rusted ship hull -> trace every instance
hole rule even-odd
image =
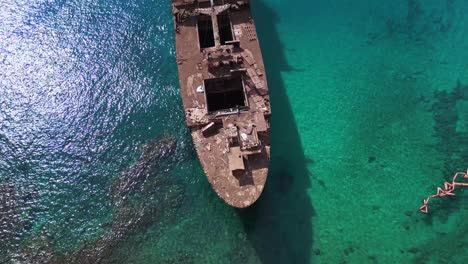
[[[176,56],[178,68],[181,94],[187,121],[200,162],[209,181],[216,193],[229,205],[239,208],[249,207],[260,197],[267,179],[270,150],[270,127],[269,122],[271,111],[264,65],[254,23],[250,11],[250,1],[218,0],[172,0],[172,9],[174,17],[174,29],[176,33]]]

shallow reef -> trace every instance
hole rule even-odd
[[[24,263],[89,263],[106,262],[110,260],[113,253],[120,243],[137,230],[157,222],[161,219],[173,214],[184,202],[184,187],[177,181],[168,177],[169,163],[167,162],[176,151],[177,147],[176,141],[169,137],[164,137],[153,140],[145,146],[143,152],[134,165],[125,170],[114,182],[109,191],[113,213],[110,221],[102,225],[103,232],[101,236],[94,240],[86,242],[72,252],[58,252],[51,246],[52,238],[44,231],[38,234],[23,245],[22,253],[14,258],[17,262]],[[142,199],[145,197],[152,197],[152,199]]]
[[[20,240],[22,235],[32,229],[32,221],[33,217],[37,210],[37,208],[33,208],[28,205],[33,202],[33,201],[37,195],[37,191],[25,191],[20,189],[12,183],[6,182],[0,184],[0,246],[0,263],[5,263],[21,244]]]
[[[430,110],[432,113],[434,121],[434,135],[438,140],[436,148],[439,152],[444,154],[444,167],[442,170],[446,176],[445,180],[450,181],[454,173],[458,171],[464,171],[468,160],[468,131],[459,129],[460,125],[459,123],[468,121],[461,119],[461,111],[467,111],[459,106],[468,102],[468,85],[463,85],[459,80],[456,86],[450,91],[435,91],[433,99],[425,102],[431,105]],[[428,225],[432,225],[436,219],[442,223],[446,223],[451,216],[456,217],[456,228],[448,232],[439,232],[437,238],[429,241],[418,247],[411,248],[410,252],[415,255],[414,263],[425,263],[430,260],[439,263],[462,263],[464,248],[467,242],[466,235],[468,228],[463,216],[468,208],[464,201],[466,201],[466,191],[460,189],[456,196],[445,199],[439,199],[433,203],[435,207],[429,215],[425,215],[423,219]],[[447,245],[447,247],[442,247],[439,245]]]
[[[413,0],[406,0],[406,12],[401,16],[389,16],[385,21],[385,31],[379,32],[369,33],[367,43],[371,44],[378,39],[387,38],[391,38],[404,39],[405,41],[412,42],[419,44],[426,44],[430,46],[435,37],[445,37],[452,28],[454,24],[454,14],[456,9],[455,7],[454,0],[449,0],[438,7],[440,8],[429,7],[425,1]]]
[[[433,263],[463,263],[467,260],[464,254],[467,241],[466,232],[468,232],[468,224],[463,219],[456,222],[456,230],[449,232],[439,232],[437,238],[429,241],[421,246],[410,249],[411,253],[415,254],[415,258],[413,259],[413,263],[429,263],[430,260]],[[446,245],[443,247],[440,245]]]
[[[3,184],[0,187],[0,242],[2,245],[0,248],[0,262],[3,262],[2,258],[7,255],[11,244],[15,234],[15,231],[18,230],[18,225],[16,220],[15,213],[17,207],[18,201],[18,196],[15,190],[14,186]]]
[[[444,172],[448,175],[447,177],[457,171],[465,169],[464,167],[468,162],[468,131],[458,130],[459,122],[466,122],[460,119],[460,110],[458,106],[463,101],[468,101],[468,85],[464,85],[459,81],[454,89],[450,92],[444,91],[436,91],[434,94],[434,100],[432,103],[431,109],[434,121],[434,136],[438,138],[437,150],[444,154],[445,158],[444,165]]]

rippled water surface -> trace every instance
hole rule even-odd
[[[304,1],[257,0],[252,4],[267,71],[273,110],[272,125],[272,163],[267,186],[259,202],[247,210],[238,211],[223,204],[210,189],[198,162],[186,129],[179,95],[170,0],[101,1],[45,0],[1,0],[0,5],[0,263],[218,263],[466,263],[468,201],[462,189],[456,196],[431,204],[429,216],[418,213],[420,202],[454,173],[468,168],[468,5],[465,0],[418,0],[372,1],[360,0]]]
[[[18,247],[26,249],[36,244],[44,243],[56,250],[66,252],[101,235],[104,231],[102,225],[112,217],[112,208],[108,189],[114,180],[139,154],[142,145],[158,135],[169,133],[179,141],[176,163],[181,162],[186,151],[185,132],[182,125],[176,82],[177,78],[173,61],[172,26],[167,2],[130,3],[113,1],[2,1],[0,11],[0,54],[1,68],[0,111],[1,189],[5,194],[2,201],[6,214],[2,218],[2,259],[19,253]]]

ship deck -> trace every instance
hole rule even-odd
[[[216,193],[226,202],[235,207],[241,208],[249,206],[257,200],[263,189],[267,178],[270,150],[269,129],[270,105],[265,70],[254,24],[250,11],[249,1],[239,1],[217,0],[209,1],[173,0],[173,8],[176,36],[176,54],[182,99],[186,116],[187,124],[190,129],[194,144],[202,166],[209,181]]]

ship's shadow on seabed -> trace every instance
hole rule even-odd
[[[269,176],[263,193],[259,200],[252,207],[238,211],[249,239],[263,263],[309,263],[312,250],[312,227],[311,223],[314,212],[311,202],[307,192],[311,185],[309,172],[307,168],[308,159],[304,155],[297,128],[281,75],[281,73],[292,70],[283,54],[284,49],[277,32],[276,25],[279,21],[278,15],[261,1],[252,1],[252,8],[260,41],[267,74],[272,108],[271,129],[271,156]]]

